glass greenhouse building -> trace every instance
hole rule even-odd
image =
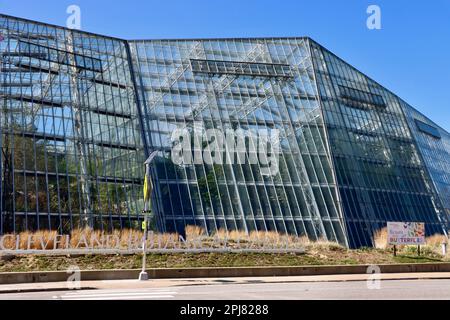
[[[336,241],[350,247],[371,246],[373,233],[391,221],[426,222],[427,235],[448,232],[450,211],[450,134],[395,95],[309,38],[188,39],[184,40],[123,40],[7,16],[0,14],[0,144],[1,150],[0,173],[0,234],[29,230],[50,229],[68,232],[73,228],[87,225],[104,230],[138,227],[142,218],[144,161],[153,151],[160,151],[152,168],[154,189],[152,205],[152,225],[157,231],[183,233],[186,225],[200,225],[211,234],[218,230],[273,231]],[[278,172],[272,175],[263,174],[262,164],[250,162],[252,149],[242,155],[244,162],[180,165],[173,162],[173,132],[179,128],[192,132],[198,131],[198,123],[205,129],[278,130],[280,142]],[[249,145],[255,142],[250,134],[244,141]],[[207,147],[202,152],[214,152]]]

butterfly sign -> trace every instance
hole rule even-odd
[[[394,245],[421,245],[425,244],[425,223],[407,222],[388,222],[388,240],[389,244]]]

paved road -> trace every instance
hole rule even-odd
[[[208,285],[183,286],[133,289],[132,282],[128,288],[91,290],[44,292],[26,293],[0,294],[0,299],[12,300],[21,299],[56,300],[175,300],[206,300],[210,299],[227,300],[236,300],[245,299],[249,300],[280,299],[300,300],[317,299],[321,300],[330,299],[360,300],[365,299],[441,299],[450,300],[450,280],[441,279],[439,280],[383,280],[380,284],[380,289],[368,289],[367,281],[335,282],[294,283],[291,282],[281,283],[230,284]]]

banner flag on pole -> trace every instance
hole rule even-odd
[[[144,186],[144,201],[150,201],[151,197],[152,189],[153,189],[152,182],[149,176],[147,175],[145,175]]]

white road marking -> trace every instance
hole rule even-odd
[[[62,297],[86,297],[105,296],[137,296],[144,295],[165,294],[176,294],[176,292],[173,292],[168,291],[164,292],[140,292],[142,293],[134,292],[136,293],[131,292],[127,292],[109,293],[82,294],[70,295],[65,295]]]
[[[72,298],[62,299],[65,300],[83,300],[87,301],[92,300],[138,300],[159,299],[165,299],[174,298],[174,296],[168,295],[162,295],[158,296],[128,296],[110,297],[106,297],[102,296],[87,298]]]
[[[173,298],[178,293],[174,290],[161,288],[162,289],[146,290],[102,290],[87,292],[80,291],[67,293],[63,295],[59,296],[53,296],[53,299],[72,300],[113,300],[148,299]]]
[[[112,289],[110,290],[99,290],[81,291],[69,292],[63,295],[65,296],[76,295],[76,296],[83,295],[90,295],[111,294],[125,294],[129,293],[136,294],[147,294],[171,292],[175,293],[177,292],[171,289],[162,289],[152,290],[154,289],[148,290],[150,289],[136,290],[126,289],[124,290]]]

